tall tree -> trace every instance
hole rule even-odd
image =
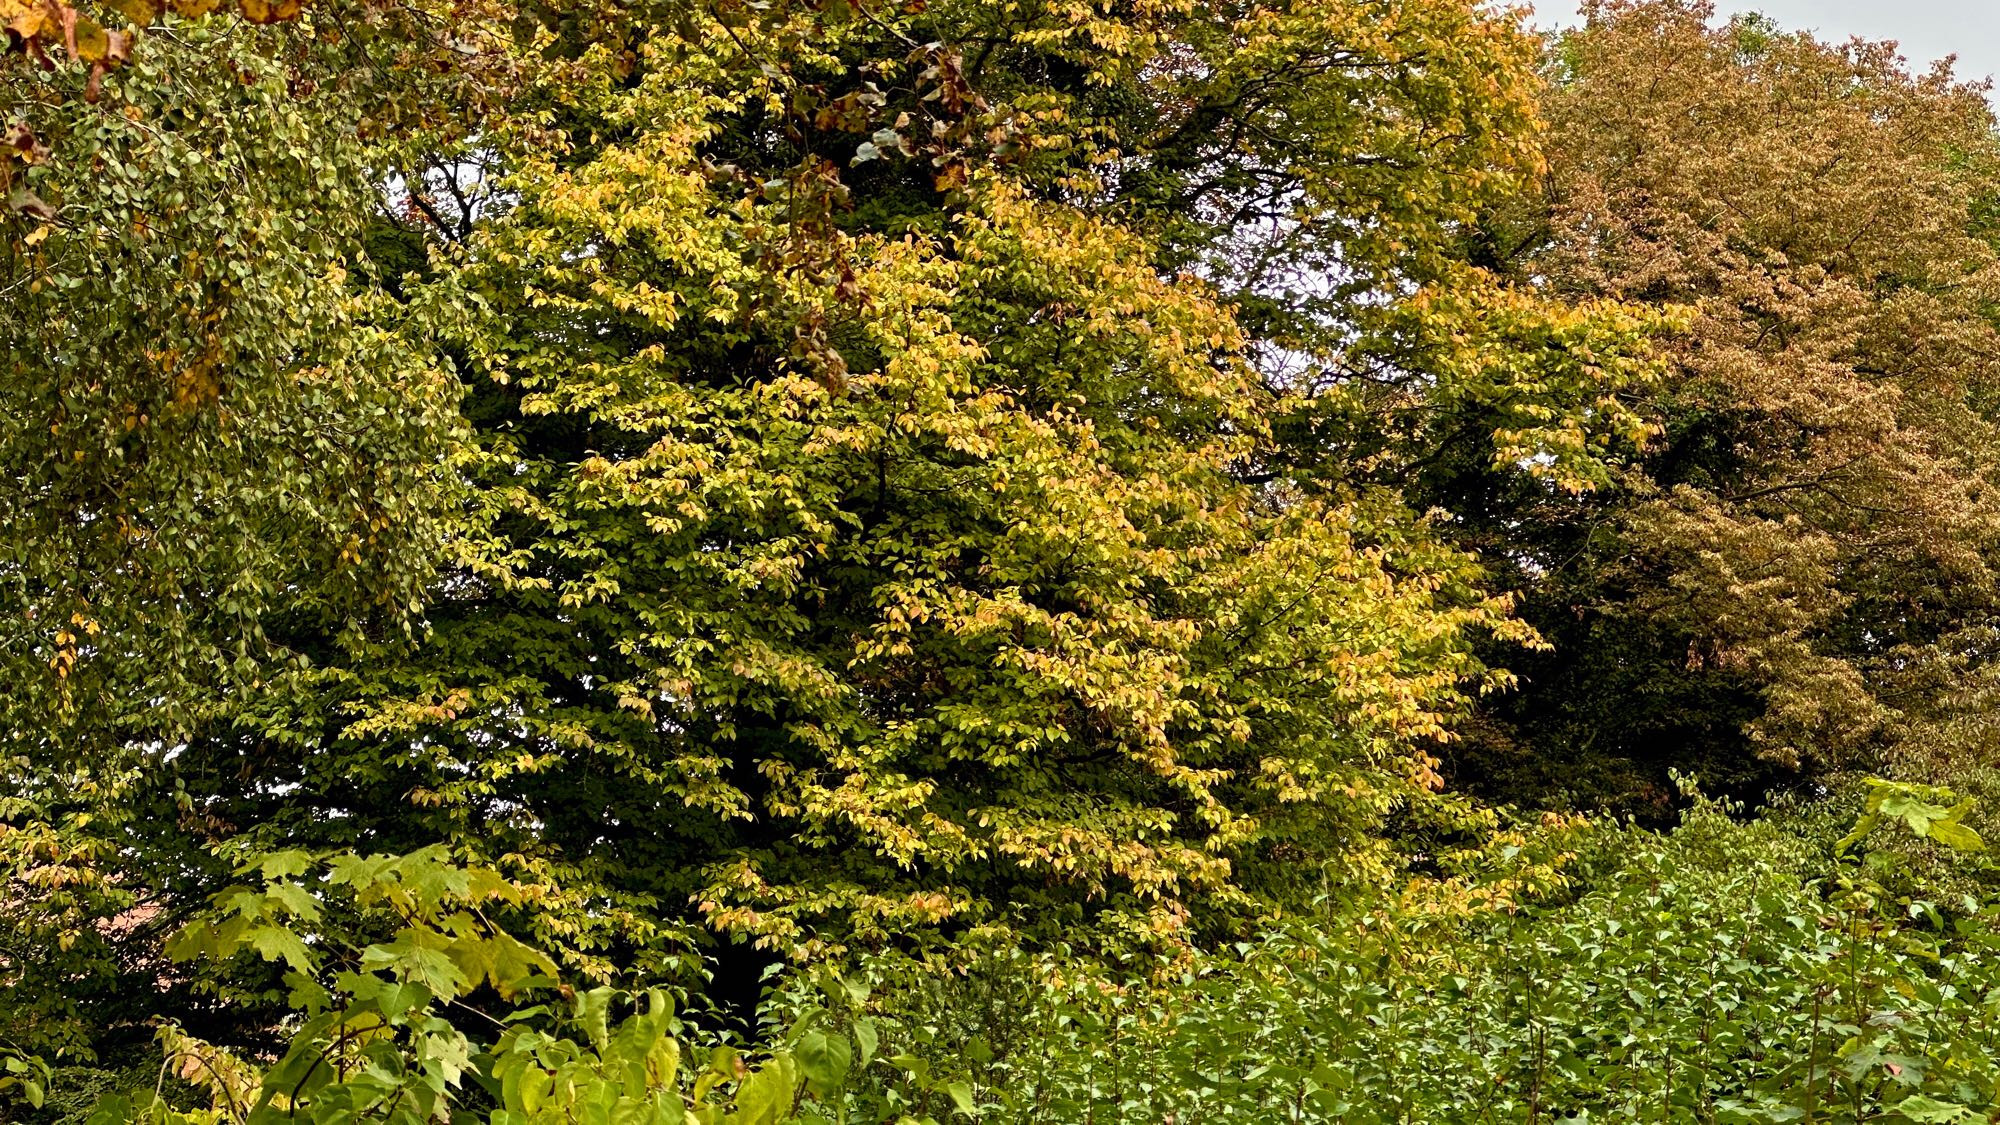
[[[1425,478],[1426,494],[1461,513],[1468,542],[1511,564],[1532,620],[1555,650],[1522,665],[1525,689],[1488,707],[1482,734],[1458,761],[1461,777],[1518,799],[1651,800],[1673,765],[1747,793],[1830,769],[1990,753],[1993,734],[1980,698],[1989,682],[2000,508],[1995,486],[1996,264],[1990,217],[2000,180],[1992,116],[1980,87],[1957,82],[1945,66],[1913,75],[1888,44],[1828,45],[1748,16],[1717,26],[1709,4],[1662,0],[1592,5],[1586,26],[1559,39],[1550,58],[1551,165],[1546,204],[1503,214],[1488,225],[1484,252],[1555,292],[1684,310],[1688,327],[1671,343],[1672,372],[1644,406],[1660,435],[1616,488],[1577,498],[1506,488],[1470,459],[1445,460]]]
[[[219,15],[182,19],[74,107],[33,181],[59,221],[23,217],[8,246],[47,311],[6,408],[9,466],[24,484],[17,655],[46,689],[7,719],[21,752],[13,874],[35,904],[16,918],[23,948],[55,926],[87,934],[74,962],[8,961],[18,997],[143,998],[161,932],[202,909],[243,856],[286,849],[405,852],[440,843],[525,885],[514,920],[588,974],[683,973],[718,938],[762,945],[746,962],[983,929],[1051,934],[1082,921],[1147,942],[1209,939],[1394,865],[1380,825],[1436,789],[1439,748],[1475,693],[1507,680],[1473,645],[1535,643],[1401,482],[1464,437],[1496,478],[1552,491],[1591,488],[1642,425],[1621,396],[1644,376],[1655,319],[1609,301],[1563,302],[1455,258],[1458,233],[1535,171],[1532,43],[1513,20],[1456,0],[1284,5],[841,3],[475,10],[443,46],[405,27],[363,33],[330,6],[261,32]],[[268,1028],[278,970],[184,979],[164,1005],[236,1042]],[[443,129],[371,64],[410,60],[487,79]],[[38,411],[81,389],[77,448],[36,461]],[[503,62],[485,60],[498,22],[515,36]],[[44,971],[108,986],[49,990]]]
[[[1527,637],[1479,587],[1479,568],[1373,477],[1314,476],[1271,431],[1314,393],[1288,384],[1278,354],[1377,353],[1411,417],[1461,401],[1488,404],[1487,447],[1504,466],[1574,487],[1594,475],[1625,416],[1607,396],[1640,370],[1649,323],[1604,305],[1569,309],[1452,267],[1438,253],[1474,194],[1497,192],[1524,160],[1531,55],[1519,27],[1457,3],[1263,7],[955,4],[777,9],[584,48],[573,71],[484,138],[505,169],[482,219],[425,292],[470,299],[451,346],[468,379],[478,526],[436,589],[425,646],[371,649],[327,677],[327,711],[307,722],[289,696],[193,743],[175,765],[237,846],[393,847],[452,839],[544,887],[543,933],[597,972],[672,962],[692,925],[796,956],[968,926],[1097,922],[1180,941],[1386,869],[1380,817],[1433,787],[1437,746],[1470,692],[1501,677],[1470,656],[1475,636]],[[1325,268],[1342,252],[1370,277],[1338,300],[1282,289],[1270,277]],[[1299,224],[1254,276],[1238,248],[1203,245],[1250,221]]]
[[[156,941],[172,917],[158,912],[191,870],[213,865],[200,845],[203,814],[182,796],[141,818],[133,794],[169,774],[186,737],[243,690],[280,680],[324,653],[327,637],[407,632],[428,586],[458,483],[445,461],[456,440],[458,385],[414,323],[422,315],[350,269],[402,143],[444,91],[475,92],[470,63],[441,75],[431,64],[466,56],[409,31],[425,17],[414,9],[252,4],[130,5],[118,16],[51,2],[0,6],[13,52],[0,57],[0,186],[8,197],[0,221],[0,499],[0,675],[0,778],[0,1039],[76,1048],[82,1021],[144,1036],[141,1006],[160,976]],[[109,1004],[118,1018],[76,1016],[85,1003]],[[464,25],[456,47],[480,43],[476,24]]]

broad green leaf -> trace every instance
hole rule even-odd
[[[852,1063],[852,1048],[847,1038],[818,1029],[806,1032],[797,1045],[797,1058],[800,1070],[812,1090],[822,1096],[829,1096],[840,1088]]]

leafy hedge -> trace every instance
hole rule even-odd
[[[1899,844],[1859,859],[1835,853],[1826,809],[1746,826],[1705,805],[1675,834],[1622,833],[1630,859],[1573,903],[1471,924],[1442,941],[1416,938],[1407,918],[1361,913],[1334,927],[1296,924],[1165,982],[1111,986],[1104,977],[1063,973],[1061,960],[1000,959],[956,981],[881,961],[871,968],[881,1002],[855,1005],[851,987],[793,993],[790,1008],[883,1041],[873,1073],[852,1082],[822,1116],[849,1123],[942,1115],[937,1089],[964,1088],[984,1122],[1331,1121],[1361,1123],[1461,1121],[1981,1122],[2000,1094],[2000,968],[1988,954],[2000,943],[1991,904],[1930,902],[1906,882],[1909,851],[1935,851],[1933,843]],[[1970,833],[1932,792],[1897,785],[1877,792],[1872,811],[1963,844]]]
[[[765,1033],[749,1044],[683,1018],[673,995],[578,987],[498,922],[521,905],[517,887],[433,850],[400,857],[267,856],[173,945],[182,959],[246,958],[278,968],[295,1015],[268,1059],[207,1044],[176,1025],[159,1029],[166,1056],[149,1089],[132,1082],[98,1101],[90,1125],[327,1122],[649,1123],[753,1125],[974,1121],[1098,1125],[1180,1122],[1983,1122],[2000,1096],[2000,969],[1989,955],[2000,943],[1982,843],[1965,802],[1943,789],[1876,781],[1854,819],[1833,802],[1738,823],[1725,807],[1700,803],[1676,832],[1561,826],[1573,884],[1454,914],[1409,893],[1274,930],[1221,955],[1191,955],[1163,972],[1156,951],[1132,960],[1144,973],[1058,951],[999,950],[954,965],[886,955],[786,981],[767,1006]],[[0,1091],[39,1102],[51,1076],[38,1059],[10,1057]],[[1487,872],[1487,886],[1548,865],[1542,840],[1502,850],[1513,868]],[[344,947],[324,919],[374,921],[382,940]]]

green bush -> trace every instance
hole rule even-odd
[[[1155,945],[1122,961],[1002,945],[954,963],[887,954],[790,978],[772,998],[761,1043],[732,1043],[676,1015],[674,998],[568,985],[555,963],[494,923],[521,900],[513,884],[432,850],[399,857],[267,855],[173,943],[180,958],[258,958],[281,970],[294,1015],[279,1029],[284,1047],[264,1058],[162,1026],[163,1064],[148,1087],[124,1080],[97,1104],[91,1125],[246,1125],[277,1121],[616,1125],[926,1125],[951,1119],[1027,1125],[1137,1125],[1164,1122],[1937,1122],[1984,1123],[2000,1097],[2000,909],[1981,894],[1989,868],[1969,802],[1942,788],[1871,780],[1851,818],[1847,798],[1737,821],[1740,810],[1701,801],[1672,834],[1562,820],[1532,832],[1498,830],[1483,869],[1449,858],[1463,876],[1441,884],[1478,908],[1453,912],[1409,891],[1282,926],[1222,953],[1163,958]],[[9,1056],[10,1092],[40,1101],[51,1075],[36,1059]]]
[[[1893,894],[1883,883],[1911,847],[1901,840],[1860,859],[1836,853],[1826,811],[1807,808],[1738,824],[1720,807],[1702,804],[1673,835],[1619,832],[1630,851],[1621,868],[1569,905],[1494,916],[1414,946],[1402,921],[1384,913],[1350,915],[1337,925],[1294,924],[1162,982],[1077,974],[1064,957],[995,956],[957,977],[884,958],[834,987],[794,988],[782,1009],[868,1045],[867,1060],[822,1108],[825,1119],[848,1122],[935,1118],[966,1109],[988,1122],[1334,1121],[1360,1123],[1463,1121],[1981,1121],[2000,1093],[1999,969],[1987,957],[2000,943],[1992,908]],[[1883,785],[1870,800],[1871,813],[1971,848],[1979,842],[1929,790]]]

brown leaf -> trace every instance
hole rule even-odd
[[[187,18],[198,18],[206,15],[218,8],[219,0],[169,0],[171,9],[177,14]]]
[[[49,151],[26,122],[16,122],[0,132],[0,142],[25,164],[37,164],[47,159]]]
[[[112,0],[112,6],[127,18],[133,26],[143,27],[151,24],[160,16],[161,6],[156,0]]]
[[[50,11],[43,5],[21,5],[15,8],[6,25],[7,30],[24,42],[32,40],[42,33],[48,22]]]
[[[13,211],[23,216],[47,222],[55,220],[56,210],[29,188],[21,187],[12,192],[8,200],[8,207]]]

